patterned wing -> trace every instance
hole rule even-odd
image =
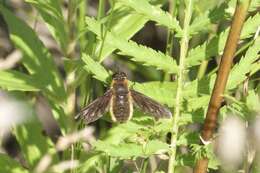
[[[138,108],[145,113],[148,113],[152,115],[157,119],[162,118],[170,118],[172,117],[172,113],[165,107],[159,103],[152,99],[134,90],[130,90],[134,105],[134,106]]]
[[[107,111],[108,111],[109,104],[112,97],[112,90],[110,89],[102,96],[98,98],[91,103],[89,105],[82,109],[80,113],[75,116],[75,119],[81,118],[85,120],[86,124],[90,123],[91,122],[95,121],[103,116],[103,114]]]

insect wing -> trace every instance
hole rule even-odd
[[[103,114],[107,111],[108,111],[109,104],[112,97],[112,91],[111,89],[107,91],[103,96],[99,97],[96,99],[94,101],[84,108],[83,108],[79,114],[75,116],[75,119],[81,118],[85,120],[87,124],[91,122],[95,121],[100,118],[101,118]]]
[[[162,118],[170,118],[172,117],[172,113],[166,108],[162,105],[154,100],[134,90],[130,90],[132,99],[133,99],[134,106],[138,108],[145,113],[148,113],[152,115],[157,119]]]

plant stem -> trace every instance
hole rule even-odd
[[[173,43],[174,31],[170,29],[168,31],[167,38],[166,53],[167,55],[172,56],[173,48]],[[169,0],[169,13],[173,16],[175,15],[176,5],[176,0]]]
[[[83,35],[79,33],[81,33],[85,28],[85,18],[87,7],[87,1],[83,0],[82,0],[78,6],[78,10],[77,23],[77,30],[79,35],[80,35],[79,40],[79,44],[81,53],[85,51],[86,46],[87,42],[87,38],[86,40],[84,33]]]
[[[197,76],[198,79],[202,79],[204,76],[206,72],[208,65],[208,60],[204,60],[204,62],[203,60],[199,68]],[[215,24],[213,26],[212,32],[210,33],[208,39],[209,37],[209,41],[210,40],[214,37],[217,32],[218,26],[219,25]]]
[[[206,60],[202,61],[202,62],[199,68],[197,77],[198,79],[202,79],[206,72],[208,64],[208,62],[209,61]]]
[[[174,31],[172,29],[168,29],[167,37],[166,52],[167,55],[172,56],[173,50],[173,45]],[[170,12],[171,16],[174,16],[175,14],[176,8],[176,4],[177,0],[169,0],[169,14]],[[171,74],[165,73],[164,76],[164,80],[171,80]]]
[[[250,0],[238,0],[236,8],[228,38],[225,47],[223,55],[221,59],[217,76],[214,87],[209,104],[207,113],[202,132],[201,131],[201,136],[205,144],[211,139],[216,126],[217,121],[217,117],[219,109],[223,100],[223,95],[226,85],[228,78],[229,73],[233,62],[233,60],[239,39],[241,30],[246,16],[248,7],[250,3]],[[201,158],[196,164],[194,171],[196,173],[203,173],[207,172],[208,162],[208,158]]]
[[[146,173],[147,168],[148,164],[149,158],[145,158],[143,161],[140,171],[140,173]]]
[[[97,20],[99,20],[104,17],[105,13],[105,0],[99,0],[98,12],[97,16]]]
[[[106,172],[106,173],[110,173],[110,168],[111,156],[107,155],[107,164],[106,169],[107,167]]]
[[[187,4],[186,5],[184,22],[183,31],[183,35],[181,41],[180,53],[179,70],[178,75],[178,79],[177,83],[178,83],[176,98],[176,106],[174,114],[171,136],[171,150],[169,162],[168,167],[168,173],[173,173],[174,171],[176,155],[176,146],[179,128],[178,127],[178,122],[181,115],[182,97],[182,92],[184,79],[185,73],[185,60],[188,48],[189,36],[189,26],[192,14],[192,12],[193,0],[188,0]]]
[[[75,58],[75,40],[74,35],[75,37],[74,28],[74,22],[73,22],[75,15],[75,4],[73,0],[69,0],[68,3],[67,25],[69,40],[67,47],[67,50],[65,55],[66,57],[71,59]],[[66,83],[68,96],[67,101],[66,113],[68,116],[72,116],[73,115],[75,111],[76,97],[75,89],[72,85],[74,80],[75,80],[75,72],[73,71],[69,71],[66,78]]]

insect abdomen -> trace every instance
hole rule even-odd
[[[113,121],[120,122],[125,122],[129,120],[132,116],[133,108],[131,97],[128,89],[127,86],[120,85],[116,85],[114,89],[114,93],[111,100],[111,106],[110,111]]]

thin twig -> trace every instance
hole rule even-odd
[[[242,0],[237,2],[237,4],[231,27],[222,58],[220,64],[219,68],[212,95],[210,101],[207,113],[202,132],[201,133],[201,137],[203,141],[207,142],[211,139],[216,126],[217,121],[217,117],[219,109],[223,100],[223,95],[226,85],[228,77],[232,64],[234,55],[236,50],[240,35],[243,24],[246,17],[248,7],[250,3],[250,0]],[[194,171],[196,173],[204,173],[207,171],[208,159],[204,158],[199,160],[196,164]]]

